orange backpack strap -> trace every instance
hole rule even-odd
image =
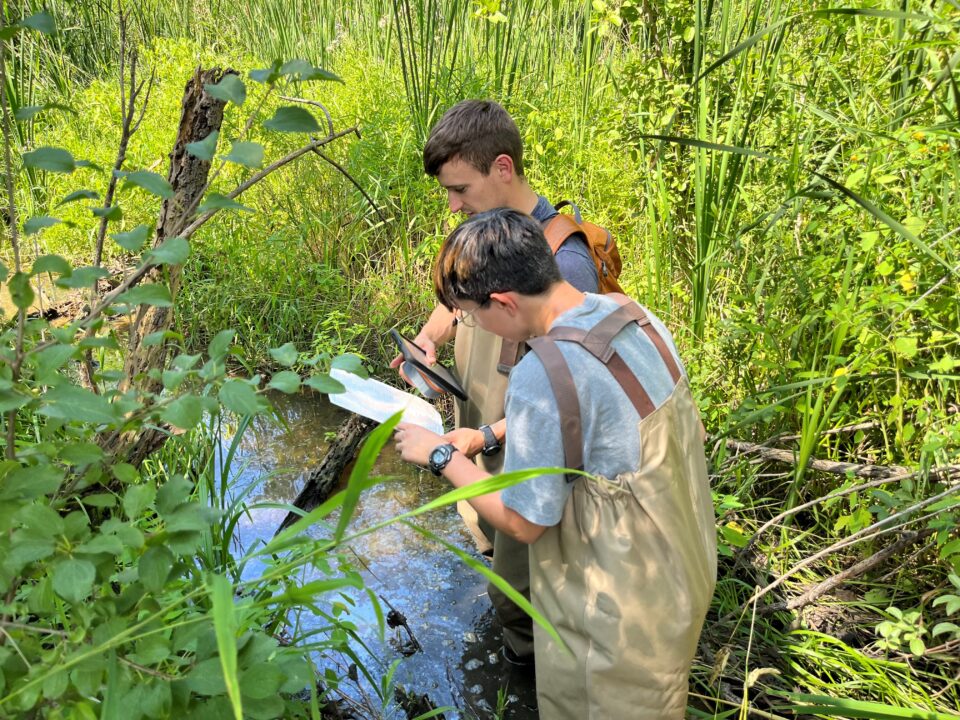
[[[579,399],[571,372],[567,363],[553,339],[548,336],[542,336],[528,341],[531,350],[537,355],[544,367],[552,387],[559,411],[561,435],[564,448],[565,466],[570,469],[583,470],[583,441]],[[567,475],[568,482],[574,480],[577,475]]]
[[[576,233],[584,233],[583,229],[574,217],[568,214],[559,213],[548,221],[543,228],[544,234],[550,247],[552,252],[555,254],[566,239]]]

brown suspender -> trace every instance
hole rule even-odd
[[[553,327],[547,335],[529,340],[528,345],[541,361],[549,379],[558,407],[566,468],[583,470],[583,441],[580,405],[571,371],[557,345],[557,341],[574,342],[582,346],[606,366],[630,400],[642,420],[656,409],[639,380],[612,346],[613,339],[628,324],[636,322],[654,344],[674,383],[679,381],[681,372],[665,341],[655,329],[645,311],[626,295],[610,294],[621,305],[588,331],[570,327]],[[576,480],[577,475],[568,475],[568,481]]]

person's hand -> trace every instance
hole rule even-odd
[[[436,344],[421,331],[412,342],[423,350],[428,364],[432,365],[436,364]],[[398,370],[398,373],[407,384],[413,386],[413,384],[400,367],[404,361],[402,353],[400,353],[390,362],[389,367]]]
[[[438,446],[445,442],[444,438],[426,429],[412,423],[399,423],[396,428],[394,434],[395,447],[402,459],[408,462],[423,466],[427,466],[430,453]]]
[[[484,444],[484,437],[482,432],[478,429],[466,428],[458,428],[442,436],[442,439],[455,445],[458,450],[471,459],[483,450]]]

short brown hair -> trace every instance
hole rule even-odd
[[[520,177],[524,175],[522,141],[516,123],[503,107],[495,102],[487,100],[464,100],[449,109],[433,127],[423,151],[424,170],[429,176],[436,177],[445,163],[458,157],[485,175],[489,173],[490,167],[495,159],[502,154],[508,155],[513,161],[515,171]]]
[[[433,272],[434,290],[440,303],[452,311],[465,299],[482,305],[489,301],[490,293],[515,291],[523,295],[540,295],[562,279],[552,251],[545,238],[540,224],[528,215],[510,208],[498,208],[473,216],[454,230],[441,247]]]

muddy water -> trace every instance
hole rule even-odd
[[[402,614],[421,649],[404,658],[411,645],[403,627],[387,631],[386,643],[380,640],[373,606],[364,594],[357,593],[350,617],[371,653],[359,651],[363,663],[373,671],[385,671],[394,659],[403,658],[395,679],[409,692],[428,696],[436,705],[456,708],[445,713],[447,718],[491,718],[499,700],[508,699],[503,718],[530,720],[536,717],[532,679],[528,671],[510,666],[499,655],[500,633],[491,612],[484,579],[449,552],[404,525],[395,524],[354,542],[351,548],[368,587],[385,600],[384,613],[392,608]],[[319,396],[276,396],[272,398],[283,425],[262,417],[242,435],[239,452],[232,466],[231,493],[248,492],[245,502],[291,502],[302,487],[306,474],[320,462],[327,449],[326,433],[336,428],[348,415]],[[392,477],[363,494],[352,527],[362,529],[421,505],[449,489],[445,482],[402,462],[389,443],[378,460],[373,474]],[[480,558],[452,506],[417,518],[421,527]],[[239,524],[237,542],[243,547],[250,548],[258,539],[269,540],[285,515],[281,509],[254,510]],[[324,626],[323,619],[299,618],[306,628]],[[353,693],[356,698],[371,691],[362,687]]]

